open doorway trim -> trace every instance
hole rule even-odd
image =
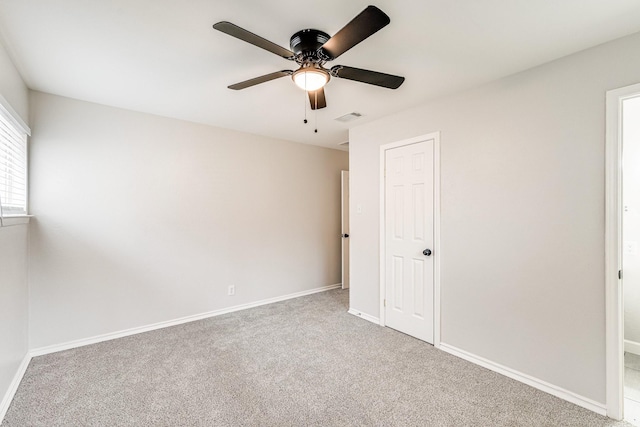
[[[434,141],[433,173],[434,177],[433,185],[434,209],[433,221],[434,225],[434,241],[433,245],[434,259],[434,327],[433,344],[436,349],[440,347],[441,332],[440,327],[440,262],[441,258],[440,239],[440,131],[431,133],[412,138],[386,144],[380,146],[379,189],[380,193],[379,220],[379,252],[380,266],[379,325],[386,326],[384,301],[386,285],[385,280],[385,261],[384,257],[385,227],[385,151],[391,149],[430,140]]]
[[[621,263],[622,229],[621,207],[622,199],[622,177],[621,173],[622,157],[622,104],[624,100],[640,95],[640,83],[609,91],[606,95],[605,198],[605,297],[606,319],[606,396],[607,417],[619,420],[623,418],[623,409],[624,395],[623,386],[624,364],[623,334],[624,328],[624,311],[622,289],[619,273],[622,267]]]

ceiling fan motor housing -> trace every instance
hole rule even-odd
[[[300,64],[309,62],[318,63],[323,59],[319,54],[319,49],[331,38],[328,34],[318,30],[312,29],[307,29],[296,32],[290,39],[290,46],[296,57],[296,62],[300,63]]]

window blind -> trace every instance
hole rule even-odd
[[[3,216],[19,215],[23,215],[27,214],[27,136],[26,132],[16,125],[14,120],[7,112],[0,109],[0,202]]]

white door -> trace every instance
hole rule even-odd
[[[341,224],[342,234],[341,233],[342,243],[342,289],[346,289],[349,288],[349,171],[341,171],[342,198],[341,199],[341,216],[342,220]]]
[[[385,255],[385,324],[390,327],[433,344],[434,331],[434,254],[432,254],[434,239],[434,140],[428,140],[385,151]]]

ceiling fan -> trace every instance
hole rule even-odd
[[[326,108],[326,102],[324,87],[332,77],[343,78],[396,90],[405,81],[403,77],[362,69],[340,65],[336,65],[328,69],[324,67],[325,63],[334,60],[350,49],[390,23],[390,18],[376,6],[368,6],[359,14],[332,37],[324,32],[313,29],[307,29],[296,32],[290,39],[291,51],[231,23],[224,21],[214,24],[212,28],[295,62],[300,66],[297,70],[282,70],[251,79],[228,86],[229,89],[239,90],[286,76],[291,76],[296,85],[308,92],[312,110]]]

